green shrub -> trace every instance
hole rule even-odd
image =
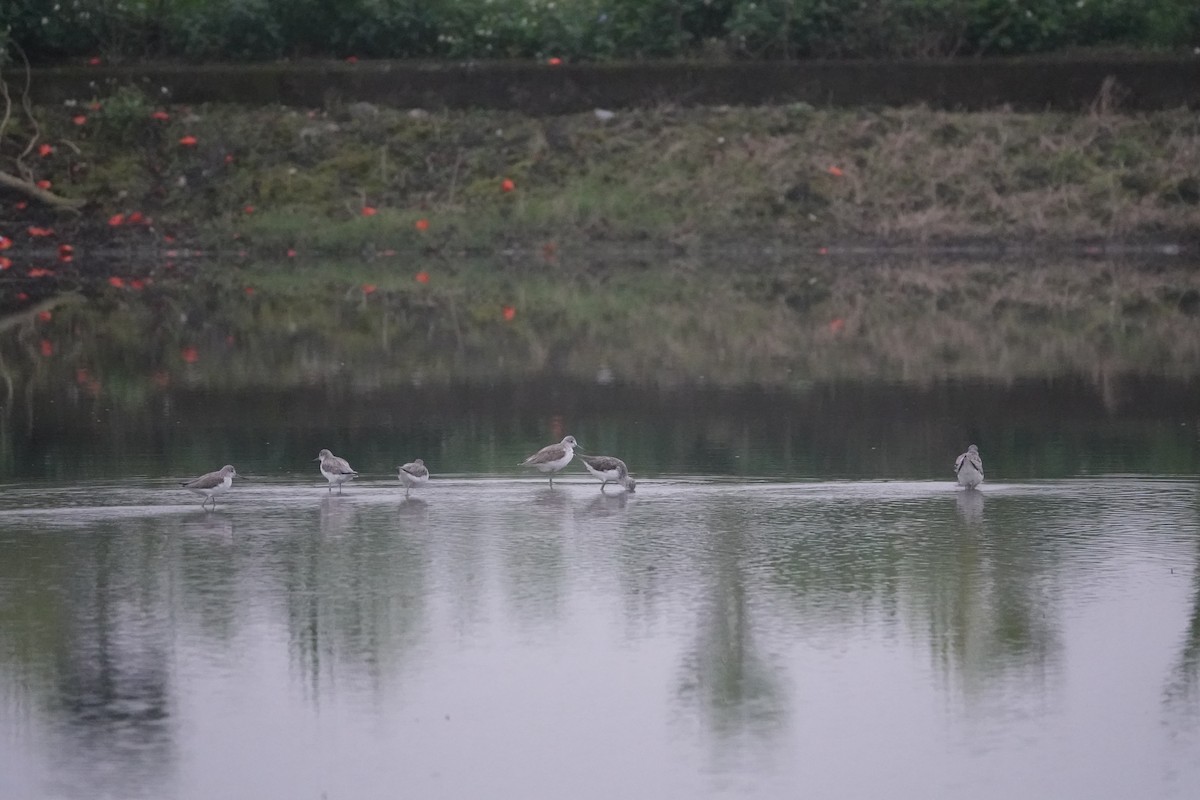
[[[695,57],[718,52],[745,58],[837,57],[893,58],[1036,53],[1074,47],[1180,48],[1200,44],[1200,4],[1193,0],[840,0],[72,0],[48,7],[49,0],[9,0],[0,7],[0,30],[20,44],[35,62],[100,55],[110,59],[179,56],[200,60],[265,60],[306,57],[445,58],[539,58],[555,55],[577,60]]]

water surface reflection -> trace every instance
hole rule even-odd
[[[395,480],[356,480],[341,497],[281,478],[237,486],[217,512],[201,513],[167,485],[30,483],[7,486],[0,518],[0,736],[0,787],[7,796],[181,797],[310,795],[388,797],[401,784],[424,796],[776,796],[787,787],[836,796],[1008,796],[1053,782],[1060,797],[1185,797],[1200,784],[1195,706],[1200,531],[1194,482],[1145,478],[994,483],[971,495],[942,482],[744,482],[650,479],[633,495],[605,495],[582,473],[548,487],[541,480],[449,478],[406,500]]]

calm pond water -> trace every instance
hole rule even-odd
[[[724,271],[662,307],[663,331],[636,313],[656,271],[633,266],[565,289],[518,265],[436,271],[440,296],[383,264],[243,270],[219,264],[172,288],[164,271],[138,289],[72,290],[0,320],[0,800],[519,798],[525,800],[638,798],[1145,799],[1200,797],[1200,380],[1149,301],[1096,333],[1092,317],[1037,317],[1021,297],[995,296],[984,324],[962,303],[916,321],[895,348],[872,354],[888,336],[837,317],[808,319],[774,294],[796,294],[803,269],[747,270],[738,278],[765,295],[726,295]],[[590,452],[624,457],[640,482],[636,494],[604,493],[576,462],[553,487],[515,467],[525,455],[569,433]],[[209,513],[178,482],[229,463],[245,476]],[[973,441],[982,449],[988,482],[976,493],[952,485],[953,458]],[[340,495],[328,493],[312,459],[326,446],[362,472]],[[404,499],[394,468],[419,456],[432,467],[432,484]],[[1109,361],[1143,363],[1152,377],[1122,374]],[[521,297],[514,320],[500,316],[502,297]],[[863,374],[894,377],[893,384],[841,378]],[[1117,269],[1111,281],[1146,278]],[[954,345],[965,331],[989,336]]]
[[[347,396],[327,387],[297,393],[177,391],[116,411],[86,398],[34,393],[3,416],[5,479],[0,497],[0,797],[7,798],[569,798],[755,797],[1194,798],[1200,790],[1200,466],[1195,386],[1163,382],[814,387],[791,394],[547,382],[400,389]],[[593,452],[623,455],[640,479],[636,494],[605,494],[575,462],[553,488],[513,466],[524,454],[569,432]],[[176,482],[229,461],[247,476],[208,513]],[[980,443],[989,480],[978,493],[955,490],[949,465],[970,439]],[[311,458],[328,446],[365,473],[339,496],[328,494]],[[436,477],[406,501],[393,467],[421,454]]]

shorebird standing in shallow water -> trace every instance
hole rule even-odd
[[[398,467],[398,477],[400,481],[405,487],[406,491],[405,494],[408,498],[411,488],[421,486],[428,482],[430,475],[422,459],[419,458],[414,461]]]
[[[358,473],[352,469],[346,460],[335,456],[327,449],[322,449],[315,460],[320,462],[320,472],[329,482],[329,491],[331,492],[334,485],[337,485],[340,495],[342,484],[357,477]]]
[[[626,464],[618,458],[607,456],[591,456],[580,454],[580,458],[589,472],[602,481],[600,490],[604,493],[607,483],[612,482],[622,485],[629,493],[635,492],[636,482],[629,474]]]
[[[984,479],[982,461],[976,444],[971,444],[966,452],[960,455],[955,462],[955,470],[958,484],[970,489],[977,487]]]
[[[561,470],[571,461],[575,448],[579,446],[574,437],[568,435],[559,443],[546,446],[523,461],[520,466],[531,466],[544,473],[550,473],[550,486],[553,487],[553,473]]]
[[[224,493],[231,488],[233,477],[238,476],[233,465],[226,465],[220,470],[208,473],[192,480],[180,483],[183,487],[197,494],[203,495],[202,509],[211,498],[214,510],[216,506],[216,495]]]

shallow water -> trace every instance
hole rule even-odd
[[[0,795],[7,798],[395,797],[398,790],[417,797],[931,797],[1011,798],[1016,796],[1185,798],[1200,790],[1200,508],[1194,476],[991,481],[979,492],[962,492],[943,480],[804,482],[663,475],[642,480],[635,494],[603,493],[581,469],[549,483],[512,474],[444,474],[406,500],[394,479],[364,478],[331,495],[314,470],[237,484],[212,513],[163,478],[10,482],[0,497]]]

